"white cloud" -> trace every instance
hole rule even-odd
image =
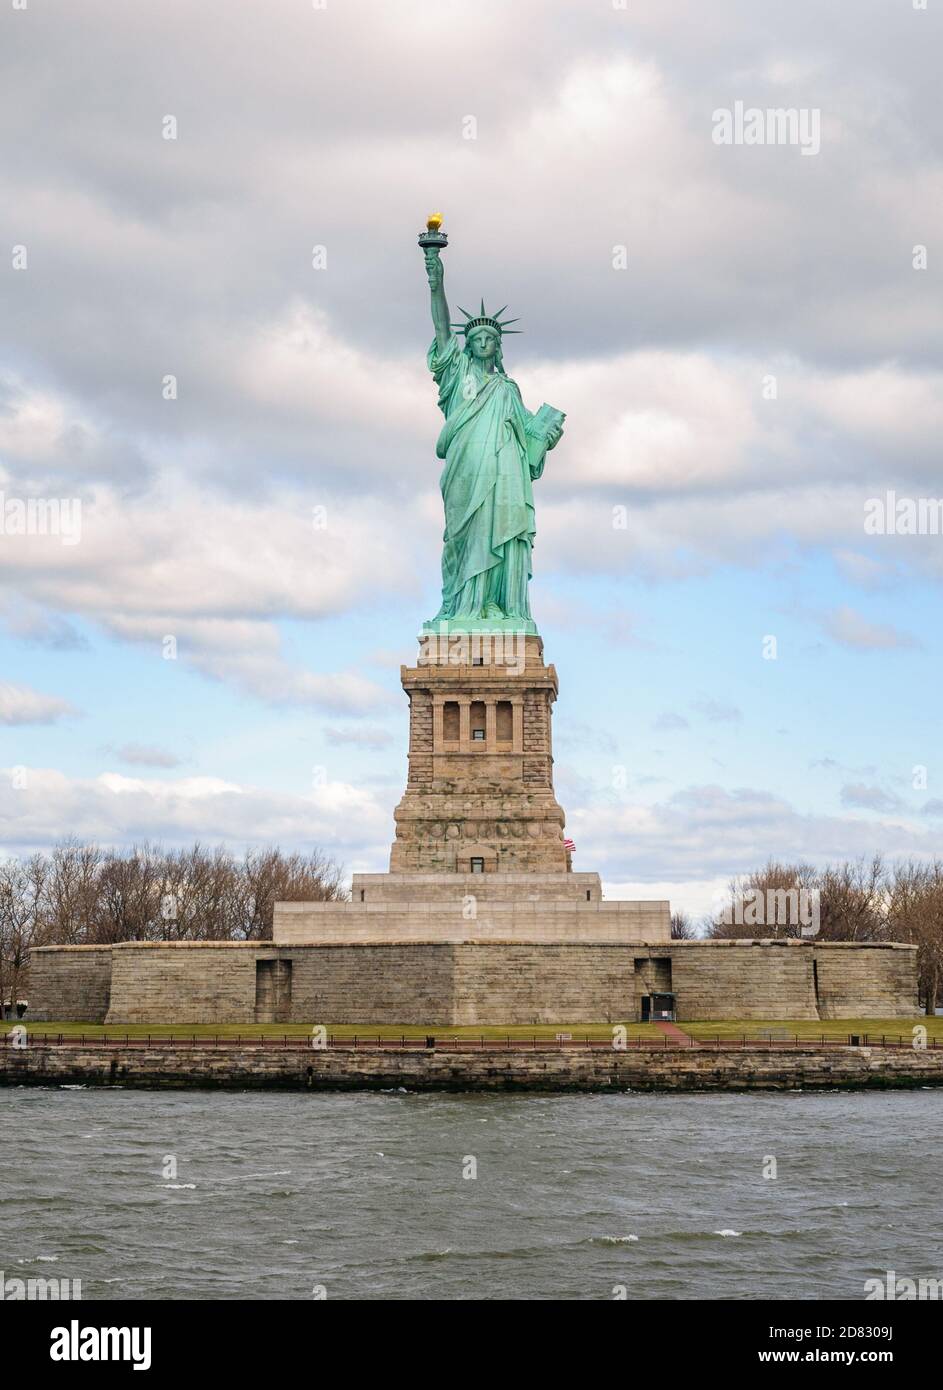
[[[671,711],[665,711],[658,716],[652,726],[657,731],[674,731],[690,728],[689,721],[681,715]]]
[[[892,813],[903,809],[903,804],[899,797],[876,786],[858,783],[844,785],[841,789],[841,800],[843,805],[852,808],[869,810],[881,813]]]
[[[81,840],[94,840],[106,845],[127,845],[146,839],[173,845],[199,841],[233,845],[277,844],[284,848],[318,845],[346,862],[371,845],[377,863],[393,837],[390,808],[381,806],[369,788],[329,781],[304,796],[286,795],[216,777],[148,778],[106,773],[91,779],[74,779],[55,769],[27,768],[26,787],[13,788],[9,772],[0,774],[0,840],[12,853],[50,846],[69,834]]]
[[[676,896],[664,891],[666,885],[681,885],[685,903],[692,901],[684,885],[722,882],[760,867],[771,857],[821,864],[879,852],[889,857],[933,858],[938,852],[938,840],[920,821],[919,812],[893,814],[893,818],[845,816],[802,812],[781,796],[761,789],[690,786],[651,806],[615,800],[567,808],[567,833],[578,843],[574,868],[598,869],[608,883],[658,884],[661,896]],[[708,900],[694,910],[709,910]],[[637,896],[658,896],[640,890]]]
[[[328,742],[335,745],[352,745],[377,750],[389,747],[398,741],[392,732],[379,726],[353,726],[344,727],[325,727],[324,733]]]
[[[51,724],[63,717],[77,713],[74,707],[63,698],[42,693],[26,686],[8,682],[0,682],[0,723],[8,725]]]
[[[178,766],[182,760],[168,750],[156,746],[132,743],[123,745],[114,752],[121,762],[131,765],[135,765],[170,768]]]
[[[848,606],[841,606],[823,615],[821,621],[824,629],[838,644],[860,650],[885,650],[918,646],[915,638],[891,625],[870,622],[860,613]]]
[[[692,708],[699,714],[710,722],[717,723],[739,723],[743,717],[742,711],[731,703],[707,697],[701,697],[692,703]]]

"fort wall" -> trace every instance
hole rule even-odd
[[[738,941],[676,942],[665,945],[598,941],[504,941],[469,938],[452,942],[387,941],[307,944],[239,943],[123,943],[110,948],[47,947],[34,951],[29,1019],[152,1024],[286,1022],[419,1025],[424,1026],[564,1024],[640,1021],[642,997],[656,990],[674,990],[679,1021],[722,1019],[908,1018],[917,1016],[916,948],[909,945]]]

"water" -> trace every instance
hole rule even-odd
[[[938,1092],[723,1095],[489,1096],[485,1095],[156,1092],[25,1088],[0,1091],[6,1152],[0,1187],[0,1267],[8,1276],[80,1277],[85,1299],[310,1299],[317,1285],[340,1299],[605,1299],[621,1284],[631,1299],[863,1298],[864,1280],[893,1268],[901,1277],[943,1276],[943,1237],[937,1158],[943,1113]],[[777,1179],[762,1177],[767,1155],[777,1160]],[[462,1178],[469,1155],[477,1161],[477,1179]],[[166,1155],[176,1156],[176,1176],[163,1176]]]

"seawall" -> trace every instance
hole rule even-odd
[[[324,1050],[266,1045],[66,1045],[30,1043],[27,1048],[0,1047],[0,1085],[113,1085],[131,1088],[196,1088],[332,1090],[554,1091],[673,1090],[685,1091],[892,1088],[943,1085],[943,1049],[918,1050],[877,1046],[711,1046],[629,1049],[553,1046],[470,1051],[332,1046]]]

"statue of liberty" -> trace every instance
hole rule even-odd
[[[426,630],[512,630],[536,632],[529,608],[528,585],[532,573],[531,554],[536,530],[532,483],[542,475],[546,454],[561,438],[564,415],[545,404],[535,415],[524,407],[518,386],[504,371],[501,341],[513,319],[501,321],[503,309],[488,315],[482,300],[478,316],[460,308],[467,322],[453,326],[444,289],[444,269],[439,252],[448,242],[440,229],[441,217],[433,215],[419,240],[425,254],[435,338],[426,359],[439,390],[438,403],[446,419],[435,451],[444,464],[440,482],[445,514],[442,562],[442,604],[434,621],[424,625]]]

